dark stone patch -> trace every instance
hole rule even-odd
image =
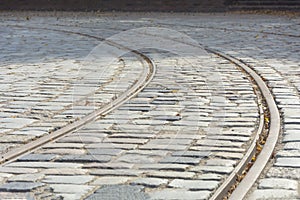
[[[52,160],[58,156],[54,154],[27,154],[29,155],[22,156],[22,157],[17,159],[17,161],[48,161]]]
[[[1,199],[14,200],[12,199],[18,200],[16,199],[29,200],[35,200],[35,198],[31,193],[27,192],[21,192],[23,193],[17,192],[19,193],[15,192],[0,192],[0,195]]]
[[[119,108],[120,110],[124,110],[135,111],[148,112],[152,110],[152,108],[150,107],[145,106],[141,107],[143,106],[129,107],[124,106]]]
[[[176,99],[175,101],[171,100],[173,101],[169,100],[162,101],[158,100],[154,100],[152,103],[152,104],[157,105],[174,105],[178,103],[178,102]]]
[[[154,117],[154,119],[159,120],[174,121],[176,121],[181,120],[181,116],[156,116],[158,117]]]
[[[109,162],[111,160],[111,156],[105,155],[65,155],[55,161],[62,162],[94,162],[101,162],[99,163],[105,162]]]
[[[172,156],[177,156],[192,157],[196,157],[200,158],[207,157],[210,155],[210,152],[200,151],[177,151],[173,153],[172,152]]]
[[[5,192],[29,192],[37,188],[44,186],[46,184],[35,182],[10,182],[8,183],[3,184],[5,185],[0,186],[0,191]]]
[[[143,187],[139,186],[121,185],[109,185],[105,186],[104,186],[96,191],[96,192],[87,198],[86,200],[95,200],[99,199],[104,200],[143,200],[149,199],[149,196],[142,191]]]
[[[116,155],[120,154],[123,150],[121,149],[106,149],[100,148],[97,148],[93,149],[87,149],[88,153],[92,155]]]

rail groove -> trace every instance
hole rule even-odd
[[[77,121],[51,133],[47,135],[37,139],[29,143],[23,145],[8,152],[1,155],[0,158],[0,165],[2,165],[13,161],[19,157],[36,149],[49,142],[54,141],[77,129],[90,122],[98,119],[102,117],[117,108],[130,99],[135,96],[148,85],[153,78],[156,72],[156,66],[149,57],[138,51],[128,48],[124,46],[108,40],[109,41],[105,41],[107,43],[118,48],[133,52],[136,56],[140,58],[144,67],[142,76],[138,80],[134,85],[114,100],[109,103],[105,105],[101,108],[88,115]],[[99,37],[87,35],[88,34],[79,34],[83,36],[89,37],[103,41],[105,40]],[[76,32],[64,31],[60,31],[63,32],[77,34]],[[37,29],[41,29],[42,28],[34,27]],[[46,30],[51,30],[50,28]],[[147,65],[148,67],[144,66]]]
[[[239,175],[243,174],[244,169],[246,168],[248,163],[251,162],[252,157],[255,155],[256,146],[256,142],[259,138],[263,132],[265,119],[264,121],[264,114],[262,106],[262,99],[260,95],[261,94],[256,94],[259,102],[260,103],[259,110],[260,117],[259,120],[259,125],[252,142],[245,155],[231,173],[222,184],[211,197],[210,200],[220,200],[227,196],[229,191],[231,190],[231,188],[235,183]],[[215,54],[220,56],[220,57],[224,58],[229,61],[232,62],[232,61],[229,57],[214,50],[210,49],[207,48],[208,51]],[[238,67],[242,67],[236,63],[234,62],[235,65],[238,65]]]
[[[268,130],[268,136],[266,140],[262,150],[258,153],[256,148],[258,143],[257,143],[264,130],[264,126],[265,122],[264,115],[262,108],[260,106],[260,124],[257,133],[244,157],[229,176],[217,190],[209,200],[218,200],[226,198],[231,186],[238,180],[238,178],[247,167],[251,160],[254,155],[258,155],[255,161],[252,165],[251,168],[247,169],[247,173],[245,177],[238,184],[235,190],[231,194],[229,200],[243,199],[249,191],[263,171],[267,164],[273,153],[279,137],[281,125],[280,115],[274,99],[268,87],[264,81],[251,67],[240,60],[231,56],[209,48],[205,46],[205,50],[209,52],[219,56],[229,61],[239,67],[243,71],[247,73],[253,80],[258,87],[265,102],[270,116],[270,120]],[[172,40],[174,39],[167,37],[163,37],[166,39]],[[291,37],[300,37],[294,35]],[[194,44],[188,44],[194,47]],[[175,40],[178,42],[182,42],[183,41]],[[289,34],[284,36],[290,36]]]
[[[255,161],[249,170],[246,175],[233,191],[229,198],[231,200],[244,199],[249,191],[263,171],[272,155],[276,145],[279,136],[280,130],[280,115],[277,107],[273,97],[265,82],[263,80],[252,68],[241,61],[233,57],[217,51],[207,48],[207,50],[222,57],[227,60],[239,67],[251,76],[257,85],[263,97],[268,109],[270,116],[270,126],[268,130],[268,137],[261,151],[257,157]],[[210,199],[211,200],[217,200],[224,199],[230,189],[230,188],[246,168],[248,163],[250,162],[252,158],[257,152],[257,141],[263,132],[264,128],[264,116],[262,108],[260,106],[260,124],[255,137],[247,152],[243,158],[233,171],[229,176],[218,189]]]
[[[265,123],[265,114],[261,106],[260,109],[260,123],[256,135],[251,144],[244,157],[229,176],[217,190],[213,195],[210,200],[218,200],[226,198],[228,196],[227,194],[231,187],[238,179],[240,175],[242,175],[243,171],[247,169],[247,174],[238,185],[236,189],[232,193],[230,197],[231,200],[242,199],[245,197],[264,169],[272,155],[279,137],[280,129],[280,115],[274,99],[269,89],[266,84],[260,76],[249,66],[240,60],[228,55],[212,49],[207,47],[203,48],[209,52],[219,56],[229,61],[237,66],[251,77],[257,86],[260,92],[268,110],[268,114],[270,115],[270,124],[268,128],[268,136],[262,150],[258,153],[257,148],[258,140],[263,133],[267,129],[264,127]],[[176,39],[174,39],[167,36],[163,38],[167,40],[172,40],[193,46],[196,44],[187,43]],[[258,155],[255,161],[249,169],[248,165],[254,155]]]

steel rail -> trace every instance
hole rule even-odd
[[[269,89],[266,84],[260,76],[250,67],[241,61],[233,57],[212,49],[205,47],[204,49],[209,52],[219,56],[229,61],[239,67],[243,71],[247,73],[253,80],[259,89],[264,101],[265,101],[270,115],[270,124],[268,137],[264,146],[262,150],[259,154],[254,163],[243,179],[238,185],[231,195],[230,199],[233,200],[239,199],[243,199],[254,184],[266,166],[268,162],[272,155],[279,137],[280,129],[280,115],[274,99]],[[259,126],[256,134],[252,141],[252,142],[245,155],[227,178],[220,187],[211,198],[211,200],[217,200],[222,199],[226,196],[230,188],[236,181],[238,177],[247,167],[252,158],[257,152],[257,142],[259,138],[262,134],[264,130],[264,126],[265,122],[263,109],[260,106],[260,115]],[[175,41],[190,45],[195,46],[194,44],[186,43],[176,39]],[[166,36],[164,39],[175,40]]]
[[[274,151],[279,137],[280,131],[280,115],[274,99],[269,89],[266,84],[260,76],[250,67],[243,62],[231,56],[225,54],[218,51],[207,48],[207,50],[213,53],[218,55],[234,64],[239,67],[250,75],[253,79],[257,85],[267,105],[269,111],[270,117],[270,125],[269,130],[268,137],[261,151],[257,157],[255,161],[245,176],[242,180],[233,191],[229,198],[231,200],[244,199],[253,186],[260,176],[268,163]],[[237,175],[241,174],[256,152],[257,141],[260,135],[263,131],[264,121],[264,116],[262,112],[260,116],[260,124],[257,133],[248,150],[244,157],[229,176],[210,199],[215,200],[223,199],[226,195],[232,185],[233,185],[237,178]],[[263,110],[260,106],[260,113]]]
[[[274,99],[269,89],[266,84],[260,76],[250,67],[241,61],[233,57],[207,47],[203,48],[209,52],[219,56],[229,61],[239,67],[241,70],[246,72],[253,79],[260,91],[264,101],[265,101],[270,115],[270,122],[269,135],[267,140],[262,150],[249,170],[243,180],[239,183],[237,187],[231,195],[230,199],[233,200],[239,199],[243,199],[256,181],[266,166],[268,162],[272,155],[279,137],[280,129],[280,115]],[[251,160],[256,153],[257,142],[264,129],[264,114],[261,106],[260,109],[260,124],[256,135],[251,144],[244,157],[240,162],[234,169],[232,174],[228,177],[212,197],[211,200],[217,199],[223,199],[226,195],[225,195],[233,184],[237,180],[237,176],[241,174],[247,167],[247,165]],[[163,38],[166,40],[172,40],[193,46],[196,44],[187,43],[176,39],[174,39],[167,36]]]
[[[263,148],[253,165],[243,179],[232,193],[230,197],[231,200],[242,199],[245,197],[264,169],[272,155],[280,133],[280,115],[272,94],[263,80],[253,69],[243,62],[231,56],[206,47],[205,49],[209,52],[217,55],[229,61],[237,66],[251,76],[258,87],[268,107],[270,115],[270,120],[269,135]],[[53,139],[54,140],[80,127],[86,123],[83,123],[78,126],[73,126],[86,118],[90,121],[108,113],[122,104],[125,100],[122,101],[123,98],[128,99],[134,96],[146,86],[152,79],[156,71],[156,67],[149,58],[137,51],[132,51],[148,62],[149,66],[153,66],[151,70],[149,67],[150,72],[144,81],[140,81],[131,88],[136,91],[129,96],[125,94],[123,94],[117,99],[101,109],[70,125],[52,133],[52,135],[59,135]],[[245,155],[233,171],[216,191],[210,199],[215,200],[223,199],[227,194],[227,193],[236,180],[238,175],[242,173],[252,158],[256,153],[256,143],[264,129],[264,115],[262,107],[260,107],[260,117],[258,130],[252,142]],[[43,29],[68,33],[94,38],[102,41],[105,39],[93,36],[87,34],[63,30],[46,28],[32,27],[38,29]],[[52,140],[50,135],[47,135],[48,140],[43,143],[36,144],[36,147],[30,150],[33,150],[46,143]],[[114,45],[120,48],[125,48],[113,42],[107,41],[109,44]],[[38,141],[43,138],[41,138],[33,142],[27,144],[21,147],[31,146],[29,145]],[[20,156],[28,151],[24,147],[24,151],[14,157]],[[63,131],[69,127],[70,127],[67,133],[58,134]],[[163,39],[168,39],[172,40],[174,39],[166,37]],[[5,158],[1,158],[1,162],[5,161]],[[138,85],[144,82],[143,87]],[[189,45],[193,46],[195,45],[191,44]]]
[[[112,41],[105,41],[103,38],[92,36],[85,34],[80,34],[80,35],[97,39],[105,42],[109,44],[118,48],[126,50],[134,53],[138,57],[139,57],[144,67],[142,75],[134,85],[118,97],[109,103],[105,105],[101,108],[73,123],[66,126],[47,135],[30,142],[5,153],[0,155],[0,165],[3,165],[7,163],[15,160],[19,157],[28,153],[48,143],[56,140],[64,136],[69,133],[74,131],[78,129],[89,122],[94,121],[100,118],[119,107],[127,101],[135,96],[148,85],[153,78],[156,72],[156,66],[151,59],[142,53],[136,50],[131,49],[119,44]],[[75,32],[65,31],[61,31],[66,33],[79,34]],[[58,31],[59,30],[47,29],[48,30]],[[41,29],[42,28],[34,27],[37,29]],[[148,67],[144,66],[147,65]]]
[[[267,139],[260,154],[257,156],[256,160],[253,165],[250,169],[245,177],[233,192],[230,197],[230,200],[243,199],[247,194],[250,190],[265,168],[271,158],[277,144],[281,128],[281,121],[280,114],[274,99],[268,87],[261,77],[257,73],[244,63],[236,59],[231,58],[233,61],[239,63],[239,65],[243,67],[254,79],[257,83],[265,100],[269,110],[270,118],[270,125]]]

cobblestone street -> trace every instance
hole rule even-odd
[[[74,125],[63,135],[17,156],[13,160],[0,164],[0,199],[148,199],[210,199],[244,158],[252,143],[258,139],[255,135],[261,125],[261,120],[265,120],[265,128],[268,129],[269,115],[261,113],[267,109],[260,90],[251,76],[235,64],[211,51],[205,49],[211,49],[228,55],[251,67],[267,85],[280,112],[281,130],[276,148],[263,173],[247,195],[245,199],[300,199],[300,16],[249,14],[232,14],[138,13],[24,12],[0,12],[0,66],[0,147],[1,155],[12,152],[25,145]],[[201,48],[197,56],[193,56],[170,52],[163,42],[171,39],[177,52],[185,52],[186,44],[181,44],[182,39],[171,35],[151,41],[151,35],[133,39],[142,46],[118,56],[111,50],[104,60],[98,61],[97,46],[107,39],[107,43],[117,49],[123,48],[114,44],[115,34],[125,33],[118,39],[125,41],[132,36],[130,30],[152,27],[175,31],[199,43]],[[94,114],[106,106],[113,106],[98,116]],[[131,98],[127,92],[133,88],[139,92]],[[84,120],[89,116],[94,119],[75,127]],[[142,87],[143,79],[148,81]]]

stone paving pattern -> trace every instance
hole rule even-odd
[[[6,152],[12,147],[18,146],[31,141],[35,138],[48,134],[66,125],[75,121],[108,103],[128,88],[136,81],[143,66],[137,58],[131,58],[132,66],[129,66],[120,60],[111,64],[107,67],[104,63],[97,66],[97,69],[91,67],[89,62],[77,56],[87,54],[84,49],[92,50],[91,44],[84,44],[89,42],[89,38],[84,37],[74,36],[74,44],[69,37],[60,38],[56,32],[52,35],[46,31],[42,32],[37,30],[32,32],[25,29],[13,27],[6,27],[2,30],[5,37],[1,38],[3,57],[1,79],[1,125],[0,148],[1,152]],[[20,36],[20,41],[16,40],[10,40],[16,35]],[[71,50],[79,46],[83,49],[77,49],[78,53]],[[49,42],[49,38],[55,38],[55,41]],[[95,44],[95,40],[89,43]],[[33,59],[31,63],[28,59]],[[51,48],[53,52],[49,52]]]
[[[57,141],[0,168],[1,195],[11,197],[39,198],[90,199],[207,199],[242,157],[253,132],[256,128],[258,117],[257,101],[250,82],[244,74],[233,65],[213,55],[209,55],[204,59],[181,58],[166,52],[151,52],[147,52],[159,69],[153,81],[137,96],[110,114]],[[1,116],[1,146],[2,152],[13,146],[48,133],[50,128],[64,126],[68,121],[65,116],[81,117],[114,98],[128,88],[139,76],[143,68],[133,55],[127,55],[109,68],[108,72],[99,76],[89,76],[78,72],[78,65],[82,67],[81,60],[99,41],[80,35],[40,29],[31,29],[27,27],[53,28],[104,37],[108,37],[123,30],[147,26],[162,26],[183,32],[205,45],[241,59],[255,68],[268,84],[280,109],[283,121],[282,137],[274,158],[266,170],[266,175],[262,177],[249,195],[248,199],[299,199],[300,161],[299,136],[300,126],[299,93],[300,89],[299,42],[299,18],[290,18],[279,16],[185,14],[110,14],[80,15],[65,13],[57,16],[39,17],[40,13],[17,13],[13,16],[4,12],[0,21],[1,31],[7,37],[1,37],[1,65],[5,70],[1,72]],[[83,98],[85,103],[74,108],[72,85],[78,83],[91,83],[85,89],[77,88],[78,96]],[[101,82],[108,88],[100,87],[96,94],[91,94],[100,77]],[[96,107],[86,104],[88,97],[92,102],[99,101]],[[90,65],[86,65],[86,69],[91,75],[96,72]],[[49,116],[39,117],[46,112],[44,107],[49,107]],[[42,107],[40,111],[30,114],[34,107]],[[218,77],[210,78],[218,73]],[[12,26],[21,25],[26,27]]]

